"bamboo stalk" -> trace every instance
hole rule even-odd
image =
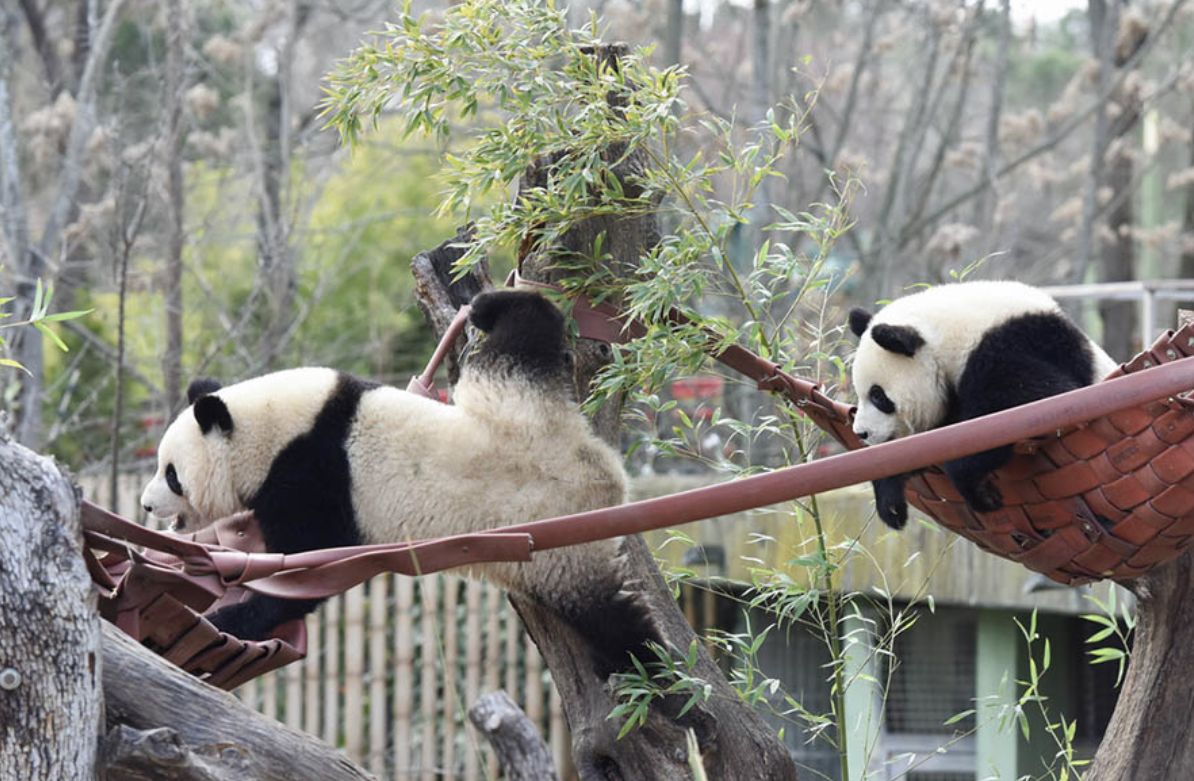
[[[339,711],[339,689],[341,673],[340,631],[343,595],[338,595],[327,600],[324,606],[323,614],[325,630],[324,647],[323,702],[323,729],[322,736],[324,741],[334,746],[338,745]]]
[[[386,704],[385,689],[388,669],[386,650],[386,632],[388,625],[388,586],[394,575],[383,574],[373,578],[369,583],[369,662],[369,739],[368,766],[371,772],[379,778],[383,777],[386,761]]]
[[[483,590],[481,582],[471,578],[466,585],[466,652],[465,693],[464,700],[467,708],[472,706],[480,696],[481,658],[482,648],[481,625],[481,607]],[[465,726],[464,731],[468,747],[464,760],[464,777],[466,781],[477,781],[479,777],[479,743],[473,739],[473,734]]]
[[[420,778],[424,781],[435,781],[436,771],[436,751],[435,738],[437,719],[436,662],[437,652],[436,645],[437,641],[436,610],[439,599],[440,576],[420,578],[421,601],[423,610],[420,676],[421,710],[421,733]]]
[[[345,749],[351,760],[359,764],[364,761],[364,695],[365,629],[364,624],[365,606],[364,583],[349,590],[344,596],[344,700],[343,726],[344,730]]]
[[[395,576],[397,624],[395,634],[395,675],[393,693],[394,730],[393,735],[393,755],[394,777],[404,779],[413,776],[412,738],[414,638],[412,617],[415,581],[411,578]]]

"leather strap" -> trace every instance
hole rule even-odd
[[[458,311],[442,337],[422,374],[412,378],[407,387],[407,391],[428,398],[439,401],[441,400],[434,384],[434,376],[438,368],[466,326],[471,309],[471,305],[464,305]]]

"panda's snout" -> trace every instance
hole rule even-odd
[[[142,503],[142,508],[146,513],[153,514],[153,505],[146,503]]]
[[[858,438],[862,440],[867,440],[869,436],[869,432],[865,430],[859,430],[854,432]]]

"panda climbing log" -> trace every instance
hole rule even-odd
[[[479,295],[472,304],[471,322],[488,336],[463,368],[452,406],[325,368],[299,368],[272,373],[225,387],[211,381],[195,381],[188,390],[190,405],[169,425],[158,448],[158,469],[141,496],[145,510],[158,518],[173,518],[176,530],[190,532],[246,508],[256,514],[269,552],[290,553],[325,548],[443,537],[623,503],[627,484],[619,455],[593,433],[572,395],[572,363],[561,313],[537,292],[503,291]],[[597,649],[596,665],[603,675],[627,663],[626,654],[655,636],[637,599],[624,590],[625,563],[619,538],[539,553],[530,562],[475,565],[471,572],[555,609]],[[305,615],[319,604],[253,594],[247,601],[221,609],[210,617],[219,629],[245,639],[262,639],[279,623]]]

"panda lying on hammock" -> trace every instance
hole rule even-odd
[[[605,507],[625,501],[626,480],[619,454],[597,437],[572,398],[572,357],[565,344],[563,315],[541,295],[522,291],[480,294],[472,303],[471,322],[488,336],[463,369],[452,406],[325,368],[300,368],[276,372],[225,387],[211,381],[195,381],[187,391],[191,405],[169,426],[158,448],[158,469],[141,496],[144,510],[159,518],[174,518],[174,529],[190,532],[237,511],[254,510],[270,552],[291,553],[324,548],[436,538]],[[636,599],[624,591],[624,559],[619,538],[534,554],[532,562],[474,565],[470,571],[555,609],[598,649],[600,673],[618,669],[644,640],[657,637]],[[263,639],[274,626],[312,611],[319,600],[295,601],[254,594],[246,601],[220,609],[211,618],[217,628],[244,639]]]
[[[968,420],[1092,384],[1110,374],[1118,364],[1081,332],[1045,292],[1010,280],[943,284],[893,301],[876,314],[857,308],[849,313],[850,330],[860,339],[852,370],[852,384],[859,397],[853,431],[868,444],[877,444],[959,421]],[[1011,444],[944,463],[943,469],[972,510],[989,513],[1002,507],[1002,498],[990,474],[1011,460]],[[895,529],[903,528],[909,515],[904,490],[906,474],[873,481],[878,514],[884,522]]]

